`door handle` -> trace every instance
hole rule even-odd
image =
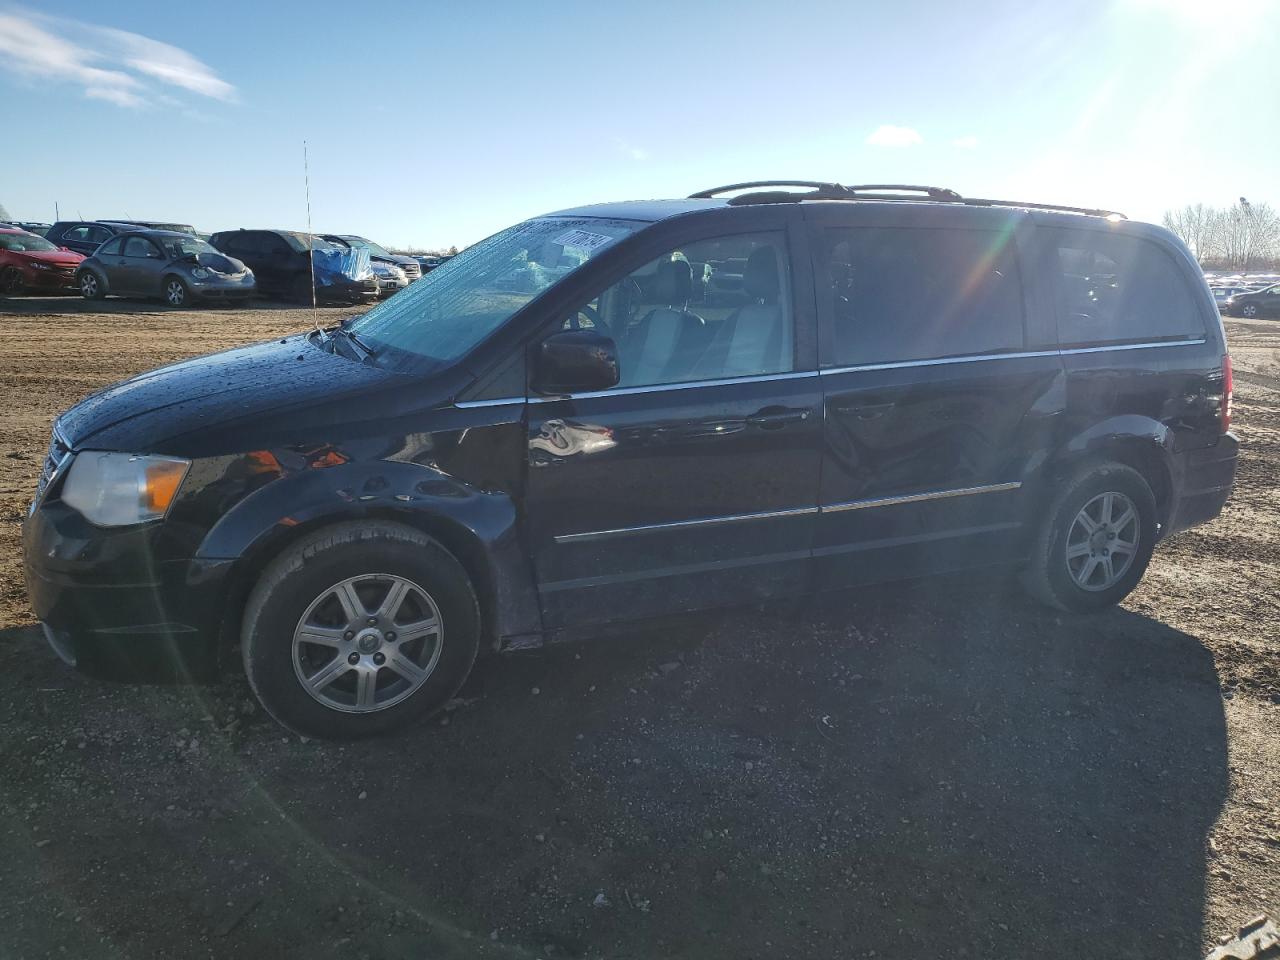
[[[789,424],[804,422],[812,413],[812,408],[792,408],[777,406],[769,406],[746,418],[747,424],[765,429],[778,429]]]
[[[843,414],[851,414],[863,421],[873,420],[883,416],[896,406],[893,401],[883,402],[861,403],[853,401],[835,405],[836,411]]]

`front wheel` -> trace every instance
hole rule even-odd
[[[166,278],[163,287],[163,297],[166,304],[171,307],[178,308],[186,306],[190,300],[190,294],[186,284],[179,277],[171,276]]]
[[[97,300],[102,298],[104,294],[103,286],[97,275],[90,271],[86,270],[80,274],[79,281],[79,286],[82,297],[87,300]]]
[[[1067,479],[1050,504],[1032,548],[1031,560],[1024,574],[1024,583],[1032,596],[1058,609],[1076,612],[1095,611],[1118,603],[1136,587],[1149,563],[1157,535],[1156,504],[1151,488],[1141,473],[1120,463],[1105,462],[1081,468]]]
[[[0,276],[0,291],[13,295],[19,295],[24,291],[26,284],[22,271],[16,267],[8,267]]]
[[[287,550],[267,567],[250,597],[243,622],[242,655],[249,683],[268,712],[281,724],[305,736],[330,739],[361,737],[402,728],[440,709],[463,685],[477,654],[480,626],[477,602],[464,568],[440,544],[415,529],[391,523],[346,523],[317,532]]]
[[[1241,313],[1244,318],[1255,319],[1258,315],[1258,308],[1256,304],[1248,303],[1241,308]]]

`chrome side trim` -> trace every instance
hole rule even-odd
[[[814,514],[819,513],[819,506],[772,511],[719,517],[705,518],[674,522],[569,534],[555,536],[554,540],[557,544],[592,541],[619,535],[698,527],[755,520]]]
[[[1023,483],[1017,481],[995,484],[889,497],[850,501],[834,504],[821,505],[820,510],[824,513],[830,513],[950,498],[963,496],[1010,491],[1020,488]]]
[[[1202,345],[1208,342],[1203,338],[1198,339],[1128,344],[1121,344],[1092,347],[1071,348],[1060,351],[1065,355],[1095,353],[1128,350]]]
[[[523,403],[525,402],[525,397],[522,396],[518,397],[508,397],[504,398],[464,401],[457,401],[452,405],[456,408],[463,409],[478,408]]]
[[[818,377],[819,371],[814,370],[778,374],[762,375],[699,381],[651,385],[576,393],[544,397],[529,397],[528,402],[533,403],[554,402],[569,399],[581,399],[638,394],[716,386],[722,386],[760,382],[778,381],[803,378]]]
[[[923,367],[950,364],[988,361],[992,360],[1049,357],[1059,355],[1060,351],[1054,350],[1017,352],[995,354],[948,357],[921,360],[890,362],[858,365],[833,368],[824,368],[819,371],[822,376],[855,372]]]
[[[959,363],[982,362],[996,360],[1036,358],[1129,350],[1202,345],[1207,342],[1203,337],[1199,339],[1108,345],[1057,350],[1024,351],[979,355],[959,356],[857,365],[820,369],[819,374],[823,376],[855,372],[923,367]]]

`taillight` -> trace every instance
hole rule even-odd
[[[1220,413],[1221,428],[1224,433],[1229,430],[1232,418],[1233,386],[1233,377],[1231,356],[1228,354],[1223,356],[1223,378],[1222,397]]]

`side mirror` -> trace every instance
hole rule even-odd
[[[554,333],[540,344],[535,361],[533,388],[542,394],[558,394],[609,389],[619,382],[619,371],[616,345],[612,338],[593,330],[572,330]]]

